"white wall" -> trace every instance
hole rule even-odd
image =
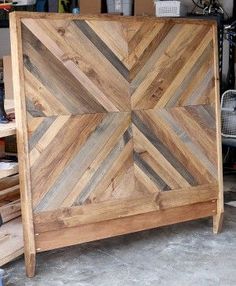
[[[10,42],[9,29],[5,28],[0,28],[0,58],[4,57],[2,56],[10,55]]]

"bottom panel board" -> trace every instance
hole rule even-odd
[[[97,240],[144,230],[191,220],[214,216],[216,214],[217,204],[217,200],[211,200],[211,201],[178,207],[165,210],[156,211],[144,214],[136,215],[107,221],[67,228],[59,228],[56,230],[45,232],[38,232],[35,238],[36,240],[36,244],[37,252],[41,252],[63,247]],[[37,230],[37,224],[35,226]]]

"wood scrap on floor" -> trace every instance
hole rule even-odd
[[[5,224],[0,227],[0,266],[1,266],[11,261],[20,255],[23,254],[23,240],[22,225],[21,218],[17,218]]]
[[[0,216],[1,224],[5,223],[21,215],[20,206],[20,197],[19,180],[19,176],[18,174],[11,177],[7,177],[0,180]]]

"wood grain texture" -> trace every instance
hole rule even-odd
[[[21,210],[20,199],[13,201],[6,204],[4,206],[0,206],[0,212],[2,223],[7,223],[7,222],[20,216],[21,216]]]
[[[210,216],[217,216],[222,198],[219,139],[220,132],[216,60],[215,24],[210,21],[201,21],[136,17],[86,17],[82,16],[20,13],[14,16],[22,25],[16,40],[22,46],[15,61],[20,64],[20,75],[24,86],[21,98],[16,84],[15,98],[25,107],[16,109],[18,125],[24,133],[18,132],[19,141],[25,146],[19,154],[23,161],[22,183],[28,183],[23,190],[31,208],[24,216],[27,221],[31,218],[34,223],[33,227],[25,226],[25,233],[36,240],[37,251],[41,251],[183,221]],[[27,261],[28,273],[34,274],[30,265]]]
[[[28,277],[33,277],[35,273],[35,257],[36,253],[34,233],[33,216],[32,204],[31,187],[29,168],[28,142],[28,138],[26,118],[25,87],[23,83],[24,81],[23,62],[18,60],[23,54],[22,50],[21,31],[21,22],[19,18],[17,18],[16,14],[10,14],[10,29],[11,45],[12,57],[13,81],[14,85],[13,87],[15,103],[15,110],[18,119],[16,120],[17,136],[18,156],[19,160],[20,178],[21,202],[22,219],[24,238],[24,251],[26,266],[27,264],[26,271]]]
[[[3,206],[16,200],[20,199],[20,192],[19,185],[14,185],[16,186],[12,186],[0,191],[0,206]]]
[[[129,200],[125,199],[116,200],[100,203],[76,207],[59,209],[60,210],[39,213],[34,215],[35,229],[36,233],[39,233],[78,226],[78,227],[87,224],[96,223],[100,221],[107,221],[119,218],[133,216],[143,213],[165,210],[178,207],[211,201],[216,203],[217,195],[217,186],[205,185],[205,186],[183,189],[181,191],[181,195],[179,194],[179,190],[168,192],[163,192]]]
[[[18,165],[18,163],[12,163],[10,167],[11,168],[5,168],[7,169],[1,168],[0,173],[0,179],[10,176],[15,175],[17,174],[19,170]]]
[[[132,142],[132,135],[130,131],[131,118],[128,113],[109,113],[107,114],[85,115],[77,117],[68,117],[46,118],[38,125],[34,123],[35,130],[29,138],[29,145],[31,149],[30,156],[32,189],[33,203],[35,212],[51,210],[56,209],[62,206],[69,207],[73,205],[81,204],[95,199],[96,194],[100,193],[100,189],[112,197],[127,197],[134,192],[134,184],[132,181],[132,153],[133,149]],[[112,193],[108,190],[112,181]],[[38,140],[36,145],[35,143],[36,138]],[[93,192],[93,199],[90,197]],[[55,161],[60,163],[55,165]],[[128,186],[129,191],[125,190]],[[55,151],[55,145],[58,146]],[[64,138],[63,142],[60,138]]]
[[[217,34],[218,36],[217,28],[213,27],[214,31],[213,40],[215,47],[214,60],[215,58],[215,70],[214,68],[215,76],[216,89],[215,92],[215,98],[216,114],[217,114],[216,118],[217,134],[216,133],[217,139],[217,149],[218,155],[217,160],[218,160],[217,164],[218,168],[218,174],[219,188],[218,192],[217,209],[217,213],[213,218],[213,231],[215,234],[219,233],[222,229],[223,224],[224,208],[224,201],[223,180],[223,167],[222,156],[219,156],[219,154],[222,154],[222,150],[221,121],[221,114],[220,109],[221,111],[220,98],[219,78],[218,47],[218,41]]]
[[[5,191],[3,190],[13,187],[17,185],[19,185],[19,174],[6,178],[2,178],[0,181],[0,193],[1,195],[1,191]]]
[[[23,254],[24,250],[23,238],[22,223],[21,218],[17,218],[3,225],[0,229],[0,267],[15,259],[21,255]]]
[[[8,122],[10,123],[3,125],[3,123],[0,127],[0,136],[1,138],[13,135],[17,134],[16,133],[16,126],[15,122]]]
[[[4,56],[3,59],[4,77],[4,81],[5,95],[5,99],[12,100],[13,100],[13,89],[12,72],[11,57],[9,54],[8,56]]]
[[[73,245],[111,237],[144,230],[186,221],[198,219],[206,217],[211,217],[216,211],[216,203],[211,201],[192,205],[183,206],[166,210],[146,213],[128,217],[102,222],[85,225],[78,227],[72,227],[67,229],[61,228],[57,230],[37,234],[36,241],[37,252],[40,252],[71,245]]]
[[[217,182],[217,162],[215,126],[214,112],[211,107],[207,106],[197,106],[173,108],[170,110],[162,109],[160,110],[138,111],[133,112],[132,118],[134,137],[134,159],[136,174],[136,178],[139,183],[141,188],[145,188],[145,176],[151,178],[157,190],[165,191],[183,188],[189,186],[194,186]]]
[[[17,217],[21,215],[20,206],[20,195],[19,178],[19,174],[0,179],[0,213],[3,224],[4,223]]]

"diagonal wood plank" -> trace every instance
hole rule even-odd
[[[25,68],[30,72],[45,86],[50,90],[53,94],[67,109],[71,114],[80,114],[87,113],[104,112],[104,109],[92,96],[76,79],[72,74],[67,71],[67,70],[43,44],[25,27],[23,25],[23,31],[25,48],[24,61]],[[54,80],[52,81],[49,80],[52,73],[54,76]],[[46,64],[48,67],[45,71],[43,68]]]
[[[41,154],[32,167],[32,171],[37,168],[38,170],[37,174],[32,178],[33,186],[35,193],[34,201],[35,205],[35,211],[56,208],[63,204],[72,205],[78,200],[79,204],[83,203],[88,197],[90,193],[97,189],[97,183],[101,184],[103,177],[108,171],[112,170],[112,165],[117,165],[116,161],[120,161],[122,167],[125,163],[125,159],[121,160],[123,151],[126,145],[130,142],[132,147],[132,136],[128,130],[130,122],[130,114],[123,114],[116,113],[108,115],[85,115],[81,118],[74,117],[67,122]],[[62,143],[57,153],[50,155],[51,159],[48,158],[45,165],[44,159],[49,156],[56,140],[60,138],[62,134],[70,139]],[[46,175],[46,169],[52,178],[44,183],[43,179]],[[110,182],[114,180],[116,173],[112,173],[109,178]],[[131,189],[127,194],[129,196],[132,191]],[[57,159],[59,164],[54,165]],[[74,136],[70,136],[72,131]],[[113,132],[114,136],[109,136]]]
[[[74,21],[77,26],[82,32],[93,44],[109,61],[125,79],[128,79],[129,71],[126,67],[112,51],[102,40],[87,23],[86,21]]]
[[[151,129],[152,125],[153,124],[149,121],[147,116],[148,112],[138,111],[140,112],[133,112],[132,115],[132,121],[139,131],[144,134],[144,135],[152,145],[154,145],[157,150],[162,154],[164,158],[166,158],[169,162],[180,174],[190,185],[197,185],[197,182],[193,175],[189,172],[184,164],[171,151],[165,144],[165,142],[163,142],[161,138],[160,138],[156,135],[155,130]]]
[[[142,76],[138,76],[132,83],[133,90],[132,91],[132,108],[137,110],[144,109],[151,109],[155,106],[164,107],[173,95],[173,93],[176,89],[176,87],[180,85],[183,79],[196,63],[198,59],[205,50],[210,41],[207,37],[207,31],[206,27],[199,28],[193,27],[179,27],[179,33],[181,33],[181,38],[175,37],[169,38],[169,44],[163,47],[158,54],[160,48],[155,50],[157,56],[155,61],[148,62],[148,68],[144,67],[140,72]],[[201,40],[199,44],[199,39],[206,39],[207,46],[201,47]],[[196,48],[199,45],[201,48],[199,52]],[[190,32],[192,35],[191,39],[188,37]],[[194,100],[191,100],[190,104],[194,104]],[[213,73],[209,75],[212,79],[213,77]],[[168,40],[167,36],[164,41]],[[188,82],[192,82],[190,78]],[[151,58],[156,56],[154,54]]]
[[[56,57],[61,63],[80,82],[107,111],[129,110],[130,102],[129,103],[128,82],[114,67],[83,33],[79,29],[74,22],[66,23],[66,25],[60,21],[54,21],[50,23],[48,21],[27,19],[23,21],[27,27]],[[89,58],[96,58],[97,63],[91,70]],[[122,101],[118,100],[122,97]]]
[[[59,124],[56,134],[51,132],[52,139],[50,141],[50,130],[48,135],[43,138],[45,140],[38,145],[45,147],[40,150],[40,155],[35,159],[31,167],[32,181],[33,202],[36,207],[41,199],[45,196],[48,190],[53,186],[63,170],[73,161],[73,158],[86,140],[102,121],[105,115],[101,114],[95,115],[85,115],[79,118],[75,117],[67,118],[58,122]],[[54,127],[52,124],[52,130]]]
[[[161,110],[137,111],[133,113],[132,120],[135,127],[134,138],[134,149],[135,151],[134,162],[146,177],[150,178],[153,184],[161,191],[167,191],[183,187],[186,182],[193,186],[216,182],[217,177],[215,156],[214,151],[216,147],[215,143],[211,146],[209,141],[215,142],[215,124],[209,125],[211,115],[206,108],[200,106],[198,107],[175,108],[168,110]],[[155,148],[165,158],[160,161],[160,157],[154,156],[156,152],[151,151]],[[180,115],[188,112],[188,119],[181,121]],[[205,130],[204,138],[198,127],[196,121],[201,123],[201,130]],[[136,176],[138,181],[145,186],[145,179],[142,183],[140,171],[138,171],[139,177]],[[182,180],[176,181],[176,174],[177,172]],[[170,168],[165,162],[166,160],[172,167],[172,173]],[[188,128],[185,127],[188,121]],[[196,136],[200,139],[195,140]],[[196,135],[193,137],[193,132]],[[179,120],[177,121],[177,115]]]
[[[171,31],[174,25],[170,24],[155,24],[151,23],[149,24],[143,24],[141,28],[137,32],[128,43],[129,51],[129,55],[126,61],[130,68],[130,76],[129,78],[131,82],[138,74],[142,69],[146,63],[148,59],[149,59]]]

